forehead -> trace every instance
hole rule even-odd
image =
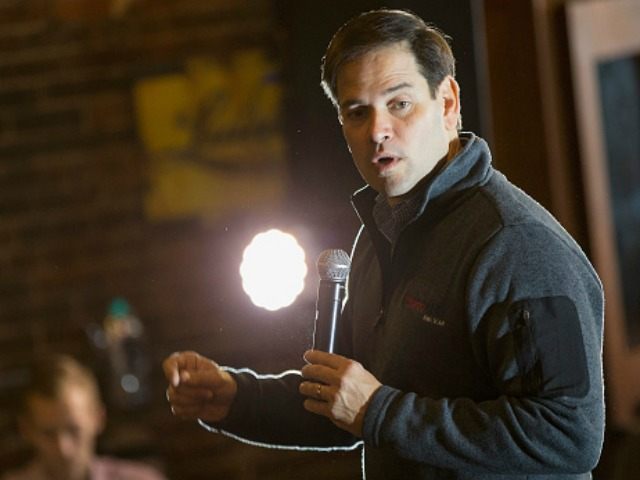
[[[420,71],[419,66],[411,49],[404,41],[392,45],[380,47],[359,56],[343,64],[338,71],[336,84],[339,103],[350,100],[353,95],[357,96],[363,93],[374,93],[382,92],[398,84],[407,83],[418,86],[426,82]]]
[[[92,417],[96,411],[96,402],[91,393],[81,387],[73,386],[64,388],[56,398],[52,398],[36,394],[31,395],[27,399],[27,410],[29,418],[32,422],[39,424],[49,424],[59,422],[64,422],[72,419],[81,422],[85,419]]]

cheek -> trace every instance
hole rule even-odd
[[[355,150],[357,150],[356,145],[355,138],[353,134],[351,132],[347,131],[343,128],[343,137],[347,146],[349,152],[353,153],[355,148]]]
[[[440,117],[432,116],[426,118],[412,129],[409,133],[411,135],[408,137],[414,139],[414,144],[417,148],[426,153],[435,149],[439,151],[443,146],[448,144],[446,132],[444,125],[444,120]]]
[[[359,124],[351,122],[348,126],[342,125],[342,133],[347,143],[351,148],[355,148],[356,146],[361,145],[367,140],[367,130],[366,125],[361,123]]]

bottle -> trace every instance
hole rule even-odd
[[[103,325],[104,338],[108,362],[109,375],[108,388],[108,394],[112,403],[122,410],[132,410],[143,406],[148,402],[150,393],[150,361],[147,349],[144,326],[140,320],[133,312],[128,302],[123,297],[116,297],[111,301]]]

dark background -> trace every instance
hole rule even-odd
[[[267,450],[237,443],[170,416],[164,397],[165,384],[159,367],[163,358],[175,350],[194,349],[227,365],[250,367],[264,373],[300,367],[302,353],[310,346],[316,283],[314,261],[320,251],[331,247],[349,250],[359,223],[349,204],[351,192],[363,185],[348,155],[332,105],[320,89],[319,61],[333,32],[353,14],[380,6],[409,8],[451,35],[461,85],[464,128],[483,135],[491,144],[495,165],[552,211],[588,252],[586,229],[562,1],[446,0],[393,2],[355,1],[235,0],[212,1],[133,0],[125,3],[108,0],[0,0],[0,473],[28,458],[29,452],[15,430],[14,415],[25,364],[35,355],[51,351],[71,353],[84,361],[99,374],[110,415],[109,427],[99,446],[102,452],[156,462],[173,480],[212,479],[359,478],[359,452],[324,454]],[[229,211],[213,221],[187,216],[159,222],[145,214],[144,201],[150,188],[149,159],[137,129],[132,89],[142,77],[182,71],[187,58],[200,55],[223,60],[237,51],[254,46],[264,50],[279,64],[283,94],[281,126],[286,146],[285,198],[278,206]],[[254,307],[241,289],[238,270],[243,248],[255,233],[274,226],[295,234],[306,250],[309,272],[306,289],[292,307],[273,313]],[[111,300],[124,296],[147,329],[140,350],[152,368],[147,379],[150,395],[141,406],[122,407],[111,396],[108,358],[90,337],[103,320]],[[598,478],[609,479],[620,455],[631,458],[637,450],[629,433],[611,429]]]
[[[640,54],[601,62],[598,67],[598,76],[600,85],[606,155],[608,160],[609,184],[617,244],[626,320],[626,328],[629,348],[635,348],[640,342],[640,296],[637,291],[640,279],[640,192],[638,188],[640,182]]]

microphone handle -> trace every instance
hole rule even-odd
[[[337,324],[339,320],[343,302],[345,295],[345,283],[326,281],[321,280],[319,284],[318,289],[313,349],[333,353],[334,347]]]

